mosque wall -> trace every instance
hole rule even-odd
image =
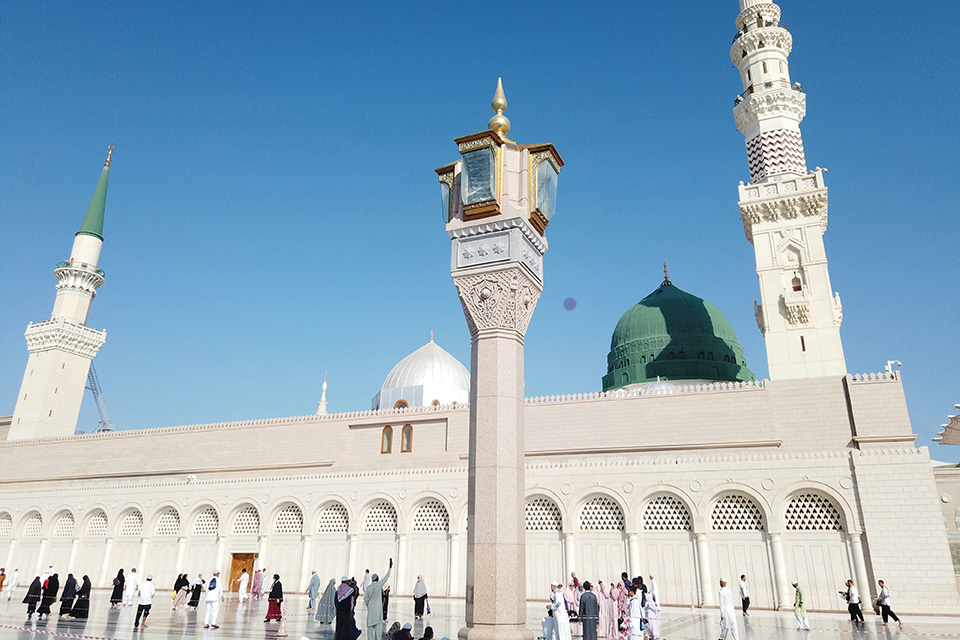
[[[842,378],[680,389],[670,396],[632,396],[627,392],[527,400],[527,594],[545,598],[548,583],[574,571],[583,579],[611,581],[623,572],[656,576],[665,604],[712,605],[717,580],[747,574],[756,607],[785,607],[792,603],[790,579],[802,580],[813,609],[841,610],[836,591],[851,576],[867,595],[881,576],[894,588],[902,611],[960,611],[950,565],[946,534],[926,450],[896,440],[877,440],[859,449],[853,434],[902,435],[910,431],[906,413],[890,419],[902,397],[899,379],[861,381]],[[52,563],[60,571],[87,573],[98,587],[107,587],[118,567],[153,573],[161,586],[171,585],[177,572],[229,571],[232,553],[258,553],[257,566],[282,575],[290,588],[303,588],[312,568],[325,580],[372,571],[384,573],[389,557],[397,559],[391,582],[396,594],[409,594],[419,573],[434,596],[462,596],[466,553],[468,411],[462,406],[316,416],[0,443],[0,467],[10,472],[0,485],[0,561],[26,575]],[[412,450],[403,452],[400,439],[405,425],[412,426]],[[393,429],[391,453],[381,453],[386,425]],[[904,540],[919,541],[904,555]],[[871,415],[872,404],[886,409]],[[57,459],[56,465],[30,463]]]

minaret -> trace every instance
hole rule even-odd
[[[323,381],[322,386],[322,395],[320,400],[318,404],[318,409],[315,415],[327,415],[327,401],[326,397],[327,385],[327,372],[325,372]]]
[[[781,11],[777,4],[755,0],[740,0],[741,11],[736,20],[737,31],[730,54],[740,73],[745,91],[735,99],[734,115],[738,129],[745,136],[751,182],[739,185],[739,207],[747,239],[754,245],[760,289],[760,303],[754,305],[758,326],[765,336],[770,379],[780,379],[845,375],[846,369],[839,330],[842,318],[840,299],[831,287],[823,236],[827,226],[827,193],[822,169],[807,170],[800,126],[807,105],[801,85],[790,81],[788,57],[792,47],[792,35],[780,21]]]
[[[105,341],[106,333],[86,327],[91,303],[99,287],[104,284],[104,272],[97,266],[103,241],[102,232],[109,171],[113,149],[111,145],[99,180],[80,229],[76,234],[69,260],[58,263],[53,274],[58,280],[55,303],[50,319],[36,324],[30,322],[25,333],[29,354],[28,362],[7,439],[12,440],[32,438],[69,436],[75,432],[79,413],[91,361]]]

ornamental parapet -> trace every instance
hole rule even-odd
[[[806,95],[799,83],[791,83],[781,80],[752,84],[735,99],[734,115],[737,129],[746,136],[752,136],[753,132],[748,129],[748,125],[757,121],[775,117],[787,117],[799,124],[805,116],[806,106]]]
[[[54,274],[58,281],[56,287],[58,291],[69,288],[81,290],[95,296],[98,288],[104,284],[105,280],[103,270],[93,264],[71,261],[65,261],[57,264]]]
[[[899,376],[896,371],[891,371],[889,372],[866,373],[854,374],[849,374],[849,381],[856,384],[866,384],[873,383],[894,382],[899,381]]]
[[[55,318],[38,324],[30,323],[24,334],[26,338],[29,354],[55,349],[61,350],[88,358],[93,358],[105,342],[106,332],[93,329],[67,320],[63,318]]]
[[[781,49],[788,56],[792,50],[792,36],[785,25],[771,21],[765,21],[763,27],[756,27],[755,25],[745,32],[741,30],[734,38],[731,49],[731,59],[735,67],[739,66],[741,59],[746,56],[759,51],[769,45]]]
[[[539,405],[596,400],[642,397],[659,397],[665,395],[687,395],[764,389],[764,380],[749,381],[701,383],[688,385],[678,384],[668,390],[661,387],[647,389],[642,387],[630,390],[620,389],[610,391],[533,397],[524,399],[527,405]]]
[[[818,217],[822,233],[827,229],[828,203],[828,191],[824,183],[822,169],[819,168],[805,175],[781,176],[779,180],[771,180],[756,184],[740,184],[739,189],[740,198],[739,207],[746,237],[753,244],[753,226],[765,222],[774,222],[784,219],[794,219],[802,217]]]

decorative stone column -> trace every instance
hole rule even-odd
[[[11,570],[16,567],[13,563],[16,556],[18,545],[18,538],[15,537],[11,539],[7,557],[5,562],[4,567],[9,567]]]
[[[357,566],[359,551],[359,534],[348,534],[347,539],[347,552],[348,562],[346,575],[349,577],[357,575]]]
[[[627,533],[628,563],[631,577],[640,575],[641,569],[641,555],[639,534],[635,533]]]
[[[37,558],[35,575],[42,575],[45,568],[45,564],[49,542],[47,538],[42,538]]]
[[[105,551],[100,573],[99,578],[95,586],[100,587],[104,587],[108,585],[109,573],[111,567],[113,547],[114,547],[114,538],[108,537],[105,541]]]
[[[696,538],[697,560],[700,574],[701,592],[701,607],[711,606],[716,604],[716,599],[713,594],[719,590],[719,584],[715,585],[712,575],[711,562],[709,550],[709,540],[706,533],[697,533]]]
[[[788,588],[792,585],[787,584],[789,579],[786,573],[786,567],[784,557],[782,535],[779,533],[769,533],[769,540],[773,565],[774,581],[775,609],[779,610],[787,608],[790,601]]]
[[[574,533],[562,533],[564,566],[563,573],[559,578],[566,586],[570,573],[577,571],[576,564],[576,542]]]
[[[141,546],[138,561],[137,568],[140,575],[144,575],[149,546],[149,538],[143,537],[141,540]]]
[[[863,602],[871,602],[873,598],[876,594],[876,590],[870,581],[867,573],[865,557],[862,541],[863,535],[861,532],[849,533],[849,540],[857,579],[859,583],[859,589]]]
[[[182,536],[178,538],[178,544],[176,565],[177,573],[181,573],[185,561],[186,545],[186,538]]]
[[[226,537],[217,535],[217,548],[215,569],[225,573],[229,574],[229,570],[224,571],[224,565],[226,558]],[[229,584],[228,587],[225,591],[229,591]],[[227,578],[229,581],[229,576]]]
[[[81,542],[79,538],[74,538],[71,545],[71,551],[67,567],[69,573],[72,573],[76,567],[76,563],[79,552]]]
[[[508,138],[511,123],[503,114],[507,104],[500,82],[492,106],[496,114],[489,122],[487,130],[455,139],[461,159],[436,170],[441,184],[442,214],[451,243],[451,272],[472,338],[469,435],[466,603],[466,626],[459,631],[459,640],[533,640],[526,628],[524,378],[524,337],[543,286],[543,255],[548,247],[543,233],[555,211],[557,181],[562,161],[552,144],[520,145]]]
[[[312,561],[312,549],[313,543],[312,536],[305,534],[301,536],[301,550],[302,556],[300,577],[302,588],[304,591],[308,588]]]
[[[460,595],[457,588],[459,584],[459,575],[460,537],[460,533],[449,533],[449,567],[448,574],[449,578],[448,597],[455,597]]]
[[[408,535],[404,533],[400,533],[397,537],[397,555],[395,563],[396,567],[396,571],[393,585],[391,589],[391,595],[408,594],[406,563],[408,543]]]
[[[268,545],[268,536],[264,535],[258,537],[258,547],[257,562],[261,569],[266,567],[266,561]]]

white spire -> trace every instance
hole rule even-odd
[[[327,402],[326,398],[327,384],[327,371],[324,374],[324,380],[322,384],[322,394],[321,399],[318,404],[318,409],[316,415],[327,415]]]

